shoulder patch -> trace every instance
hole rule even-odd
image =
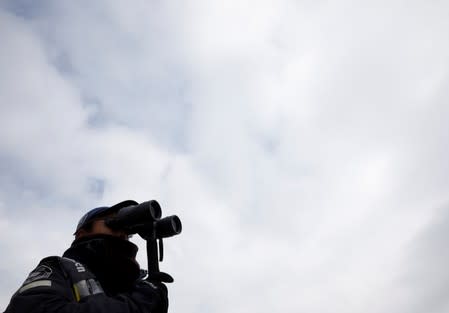
[[[51,275],[53,271],[52,270],[49,266],[43,265],[39,265],[38,267],[31,272],[23,284],[23,286],[33,282],[36,281],[49,278]]]
[[[32,288],[39,287],[51,287],[52,283],[50,280],[37,280],[23,285],[18,291],[19,294],[23,292]]]

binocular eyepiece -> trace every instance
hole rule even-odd
[[[161,218],[162,212],[161,208],[158,202],[154,200],[152,200],[136,205],[130,206],[120,209],[116,215],[110,218],[105,221],[107,226],[113,229],[120,229],[124,230],[129,234],[138,234],[145,239],[160,239],[177,235],[182,232],[182,227],[181,220],[175,215]]]

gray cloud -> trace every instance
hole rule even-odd
[[[409,252],[404,257],[404,263],[405,271],[398,279],[402,289],[398,296],[406,297],[410,300],[403,305],[402,312],[420,312],[424,311],[433,312],[444,312],[449,306],[449,302],[447,298],[447,292],[449,284],[449,275],[446,267],[449,260],[449,255],[446,248],[448,233],[449,214],[446,205],[436,216],[423,231],[419,233],[410,245]]]

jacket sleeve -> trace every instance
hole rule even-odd
[[[56,266],[45,265],[50,269],[45,273],[40,264],[41,270],[34,270],[22,286],[13,296],[9,305],[4,313],[99,313],[167,313],[166,307],[162,311],[160,304],[163,297],[154,285],[139,282],[132,291],[111,297],[103,293],[96,294],[82,298],[80,302],[76,301],[73,295],[70,283],[62,270]]]

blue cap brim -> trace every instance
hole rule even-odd
[[[103,207],[99,207],[92,209],[83,216],[78,223],[76,229],[75,234],[86,225],[90,222],[96,218],[100,216],[105,215],[119,211],[120,209],[138,204],[139,203],[133,200],[126,200],[109,207],[105,206]]]

